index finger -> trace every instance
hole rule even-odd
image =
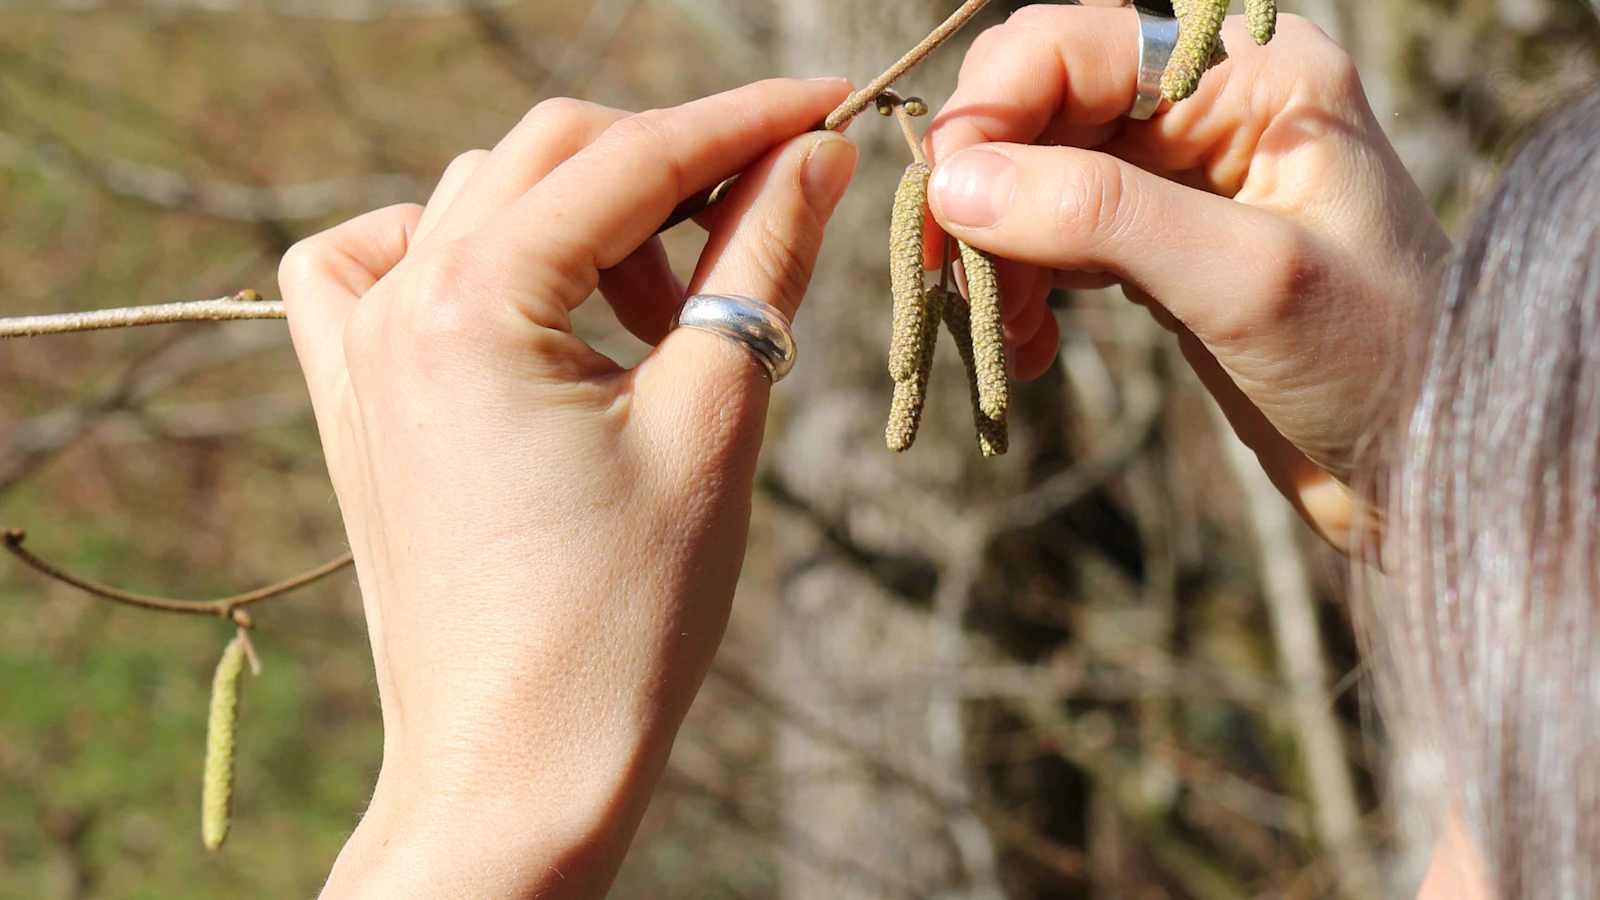
[[[616,265],[649,239],[680,202],[750,166],[775,146],[814,127],[850,90],[844,79],[798,80],[780,79],[760,82],[670,109],[649,111],[621,120],[526,193],[490,227],[491,253],[515,270],[516,283],[534,287],[542,297],[561,301],[567,310],[550,310],[549,326],[563,327],[565,312],[583,301],[596,287],[599,271]]]
[[[927,140],[931,158],[936,162],[970,146],[992,142],[1033,143],[1050,132],[1053,142],[1091,148],[1113,133],[1132,105],[1137,89],[1139,27],[1133,9],[1046,5],[1029,7],[980,35],[969,52],[961,70],[957,90],[929,128]]]

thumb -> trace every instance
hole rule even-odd
[[[1295,266],[1307,258],[1307,241],[1302,228],[1269,212],[1173,182],[1104,153],[1072,148],[985,144],[960,151],[937,165],[930,184],[930,208],[941,227],[953,236],[1001,257],[1056,269],[1106,272],[1152,297],[1209,346],[1261,325],[1282,303],[1286,281],[1295,277]]]
[[[808,286],[829,218],[852,178],[857,160],[856,147],[840,134],[825,132],[804,135],[781,146],[743,176],[706,221],[711,233],[688,292],[740,295],[771,304],[781,316],[792,322]],[[658,447],[676,445],[710,464],[732,452],[749,457],[743,461],[752,467],[770,390],[765,371],[744,347],[727,337],[681,328],[670,334],[634,372],[634,415]]]

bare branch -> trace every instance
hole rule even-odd
[[[257,186],[219,179],[197,177],[184,172],[124,159],[92,155],[72,145],[62,135],[50,134],[50,139],[35,143],[0,131],[0,165],[12,168],[33,167],[57,173],[76,174],[111,194],[159,208],[197,213],[215,218],[246,223],[302,221],[351,210],[381,207],[418,197],[423,189],[413,177],[403,174],[375,174],[328,178],[295,184]]]
[[[781,721],[799,728],[810,736],[850,755],[868,767],[876,777],[888,779],[904,786],[948,813],[956,810],[979,817],[1003,843],[1064,879],[1076,880],[1082,876],[1083,857],[1076,849],[1058,844],[1019,817],[999,808],[979,804],[967,793],[917,773],[930,770],[925,761],[904,758],[890,760],[768,689],[751,674],[728,663],[718,662],[710,671],[711,676],[741,693]]]
[[[918,65],[953,36],[985,7],[991,0],[970,0],[893,65],[864,88],[847,97],[822,123],[822,129],[839,130],[877,101],[893,84]],[[703,192],[683,202],[659,229],[659,233],[703,212],[727,194],[726,187],[736,179],[737,175],[712,190]],[[907,129],[908,140],[914,140],[914,135]]]
[[[378,21],[389,18],[415,18],[456,15],[479,6],[505,7],[513,5],[514,0],[277,0],[263,3],[240,0],[148,0],[140,6],[166,13],[186,11],[219,14],[244,12],[263,7],[275,15],[296,18],[360,22]],[[54,9],[68,13],[87,13],[125,6],[105,0],[0,0],[0,9]]]
[[[210,601],[192,601],[137,594],[97,583],[76,575],[40,558],[24,547],[26,533],[21,529],[11,529],[4,532],[3,547],[25,564],[44,575],[99,598],[120,604],[153,611],[232,618],[243,626],[248,626],[248,619],[242,621],[235,614],[245,607],[290,593],[338,572],[352,564],[353,558],[348,552],[328,562],[281,582],[248,592]]]
[[[1039,525],[1084,497],[1127,466],[1152,435],[1164,408],[1164,398],[1154,378],[1146,373],[1132,379],[1127,388],[1127,413],[1106,446],[1084,461],[1053,476],[1032,490],[1013,499],[998,511],[995,523],[996,535]]]
[[[845,869],[855,878],[872,884],[875,894],[882,897],[915,898],[920,895],[914,885],[909,884],[897,873],[880,871],[865,863],[848,857],[814,836],[788,829],[779,837],[776,826],[765,817],[747,810],[739,794],[717,785],[710,779],[698,776],[681,766],[673,765],[664,776],[661,787],[696,795],[712,803],[747,834],[753,835],[771,844],[775,851],[798,861],[819,873],[830,873]]]
[[[1290,694],[1290,707],[1318,838],[1339,861],[1338,878],[1347,896],[1377,896],[1378,879],[1364,841],[1355,787],[1344,751],[1341,726],[1327,698],[1327,669],[1311,582],[1304,555],[1296,542],[1294,513],[1261,468],[1255,454],[1237,438],[1218,407],[1212,411],[1227,463],[1244,491],[1260,558],[1262,583],[1281,672]]]
[[[504,16],[486,5],[472,5],[469,16],[480,36],[490,45],[511,75],[528,87],[535,97],[574,92],[582,86],[605,60],[607,50],[641,0],[595,0],[577,35],[569,37],[550,36],[536,49]],[[541,60],[541,50],[555,58],[549,62]]]
[[[869,84],[851,95],[826,118],[824,128],[836,131],[876,102],[877,97],[917,66],[958,32],[989,4],[990,0],[969,0],[925,38]]]
[[[33,337],[111,329],[191,322],[278,319],[287,318],[284,306],[280,301],[264,301],[251,290],[228,297],[196,301],[184,301],[135,307],[0,319],[0,339]]]

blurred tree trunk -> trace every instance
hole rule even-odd
[[[837,214],[798,329],[804,362],[778,396],[789,419],[776,453],[778,476],[824,516],[865,540],[902,541],[928,535],[928,525],[957,514],[949,487],[977,454],[968,425],[931,414],[912,453],[895,458],[882,445],[888,381],[882,362],[887,333],[887,207],[907,155],[897,132],[869,113],[850,130],[863,151],[856,186]],[[855,564],[823,546],[790,547],[775,640],[776,678],[789,701],[848,737],[853,744],[939,788],[942,800],[965,795],[959,712],[937,697],[927,677],[950,664],[951,636],[928,612],[894,596]],[[812,867],[785,872],[783,896],[792,900],[932,896],[998,898],[992,846],[975,817],[882,774],[870,760],[785,724],[777,743],[786,830],[798,839],[819,841],[852,866],[839,866],[836,877],[820,879]],[[778,1],[775,17],[782,71],[796,75],[846,74],[861,84],[932,28],[952,4],[915,0],[868,4],[847,0]],[[914,74],[905,85],[912,94],[953,87],[958,52]],[[967,390],[947,359],[933,390],[960,398],[964,412]],[[945,487],[911,483],[912,472],[926,475],[930,463],[945,463]],[[929,561],[943,558],[935,546],[894,548]],[[862,872],[880,873],[880,884]]]

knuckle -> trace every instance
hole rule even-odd
[[[508,290],[497,265],[471,240],[459,239],[445,244],[426,257],[413,275],[402,328],[410,351],[424,360],[462,359],[464,349],[473,348],[467,355],[512,339],[519,322],[561,331],[571,327],[563,297],[585,297],[597,286],[593,268],[581,259],[581,253],[545,253],[527,271],[526,279],[516,291]]]
[[[1285,14],[1279,16],[1278,35],[1283,44],[1286,60],[1292,60],[1309,81],[1344,92],[1361,90],[1358,69],[1353,57],[1318,25],[1300,16]]]
[[[658,109],[644,112],[621,119],[608,128],[602,139],[613,143],[626,152],[621,155],[625,158],[654,159],[660,167],[659,172],[673,196],[681,198],[693,193],[689,189],[681,155],[678,151],[679,137],[674,127],[671,111]]]
[[[1278,36],[1289,38],[1291,42],[1298,43],[1302,41],[1315,40],[1331,41],[1325,31],[1312,21],[1300,15],[1286,12],[1280,12],[1277,18],[1276,32]]]
[[[752,235],[747,250],[753,276],[772,288],[785,304],[785,310],[792,310],[803,298],[809,282],[811,263],[816,247],[816,239],[810,229],[800,229],[797,234],[781,228],[774,222],[763,220]]]
[[[1126,222],[1125,207],[1131,191],[1121,165],[1110,157],[1098,153],[1086,152],[1074,154],[1068,165],[1059,167],[1060,186],[1053,215],[1056,232],[1067,246],[1076,246],[1086,253],[1099,244],[1115,238]]]
[[[1013,23],[1028,29],[1053,24],[1054,17],[1058,14],[1059,6],[1046,4],[1033,4],[1017,9],[1008,19],[1008,24]]]
[[[962,65],[959,78],[969,80],[989,67],[996,56],[1015,32],[1009,22],[988,27],[978,34],[971,45]]]
[[[1298,228],[1285,227],[1277,230],[1262,242],[1263,257],[1274,261],[1267,274],[1267,295],[1271,299],[1265,312],[1275,321],[1291,315],[1298,302],[1321,277],[1321,268],[1310,238]]]
[[[280,287],[287,301],[290,295],[297,294],[301,288],[320,276],[326,269],[325,253],[319,236],[313,236],[299,241],[290,247],[279,262],[278,273]]]
[[[412,307],[408,310],[411,336],[422,346],[453,344],[472,335],[472,327],[474,299],[484,295],[488,286],[483,281],[481,270],[475,263],[473,249],[458,240],[445,246],[425,260],[416,276],[415,288],[410,297]]]
[[[606,136],[609,140],[646,150],[663,152],[673,145],[669,113],[665,110],[655,109],[622,118],[606,129]]]
[[[1257,270],[1256,282],[1243,293],[1254,298],[1254,302],[1227,304],[1217,310],[1217,318],[1207,337],[1208,341],[1226,344],[1258,340],[1262,330],[1280,327],[1299,316],[1317,294],[1316,286],[1325,280],[1325,267],[1310,234],[1295,226],[1279,225],[1252,236],[1253,257],[1267,262]]]
[[[568,97],[554,97],[540,101],[524,115],[515,130],[528,130],[535,133],[553,135],[568,132],[582,127],[592,115],[596,108],[594,104]]]
[[[469,173],[477,168],[489,155],[489,151],[485,149],[472,149],[455,156],[445,169],[445,178]]]
[[[1319,66],[1320,72],[1316,80],[1335,91],[1341,96],[1348,97],[1362,97],[1365,93],[1358,67],[1353,58],[1341,48],[1329,42],[1329,48]]]

